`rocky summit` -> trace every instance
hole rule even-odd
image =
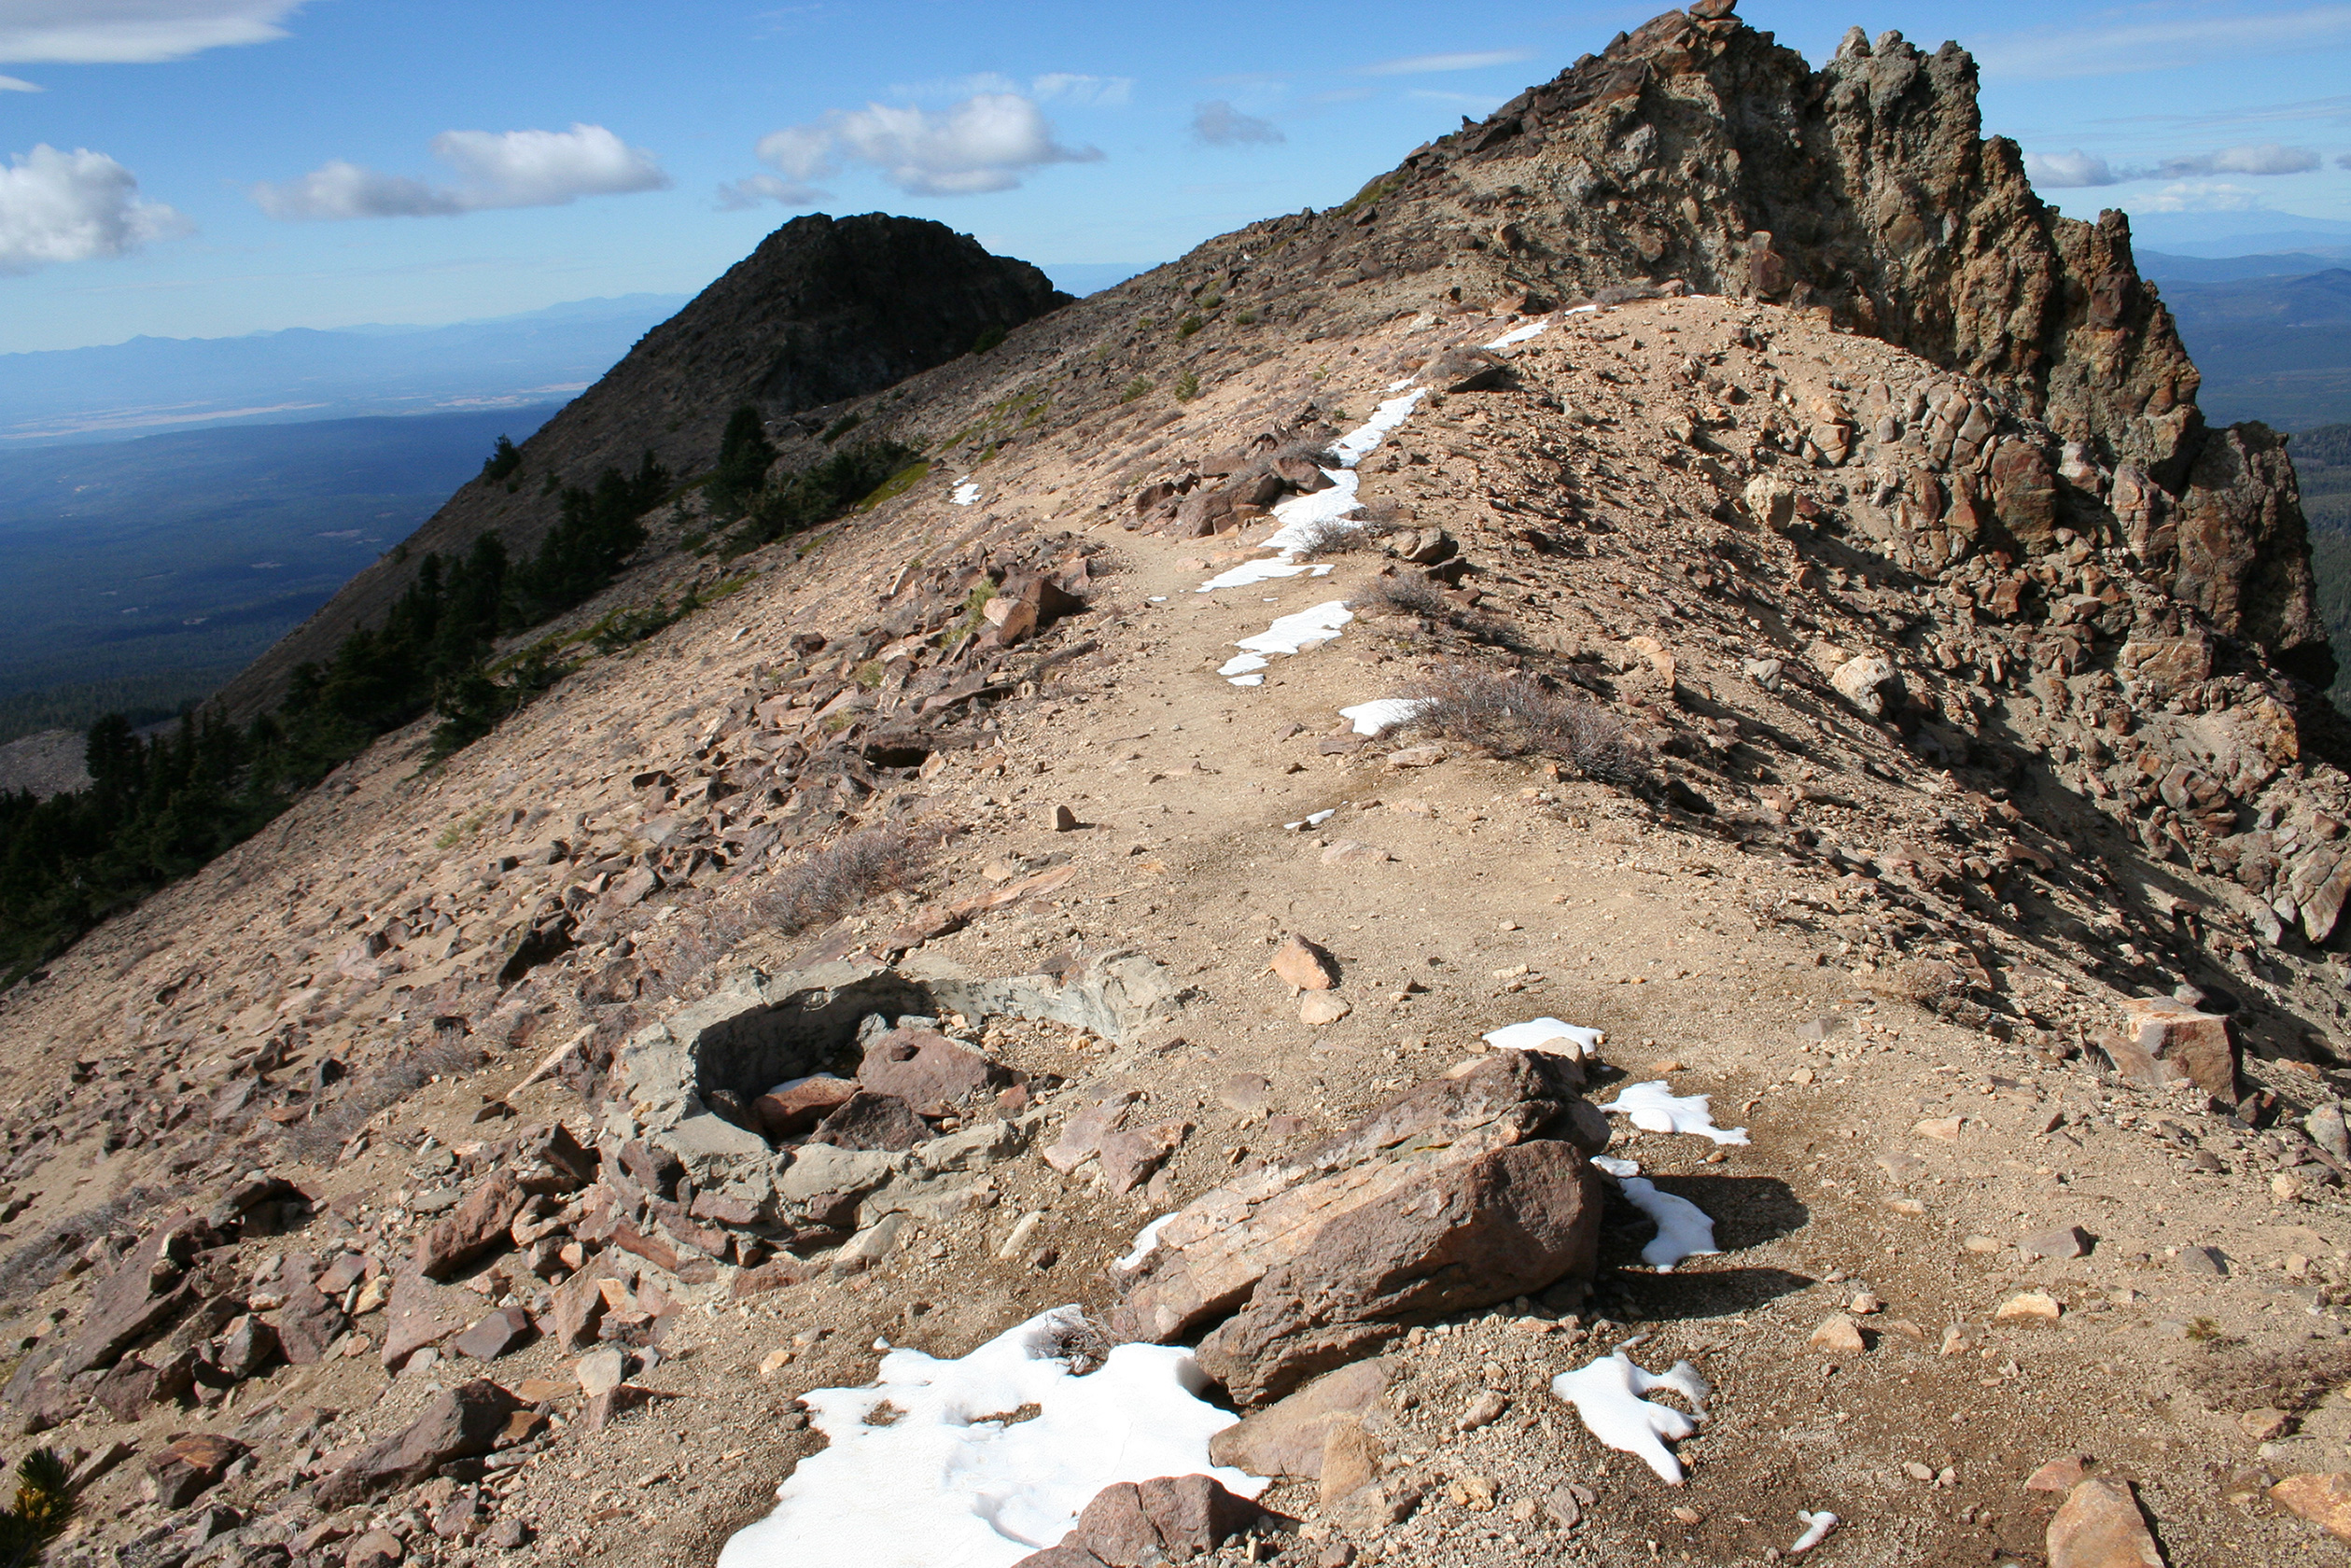
[[[723,500],[691,482],[659,502],[619,578],[512,644],[569,650],[535,699],[442,756],[423,721],[385,735],[237,848],[102,925],[1,998],[8,1429],[63,1462],[76,1505],[48,1557],[62,1564],[1012,1563],[2041,1562],[2292,1561],[2351,1538],[2351,1139],[2344,1114],[2351,787],[2287,441],[2198,414],[2195,372],[2117,217],[2064,220],[2032,195],[2012,144],[1981,139],[1967,54],[1855,33],[1817,70],[1710,0],[1648,23],[1323,211],[1266,219],[1083,302],[928,224],[796,220],[527,444],[522,486],[468,485],[418,545],[532,526],[531,462],[709,469],[737,406],[756,407],[779,495],[857,436],[921,455],[856,504],[725,555]],[[387,560],[319,624],[366,624],[417,567]],[[651,606],[677,606],[634,640],[589,635]]]

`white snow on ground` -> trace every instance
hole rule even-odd
[[[1661,1272],[1669,1272],[1689,1255],[1717,1255],[1712,1219],[1687,1199],[1658,1190],[1649,1180],[1634,1175],[1619,1177],[1619,1185],[1627,1200],[1657,1223],[1658,1235],[1642,1248],[1643,1260]]]
[[[831,1447],[803,1461],[777,1491],[778,1506],[767,1519],[735,1534],[720,1555],[720,1568],[1004,1568],[1062,1538],[1085,1505],[1104,1487],[1159,1477],[1208,1473],[1236,1493],[1254,1497],[1267,1483],[1209,1461],[1208,1439],[1238,1418],[1196,1397],[1209,1384],[1187,1350],[1141,1344],[1119,1345],[1098,1370],[1080,1378],[1052,1354],[1057,1332],[1079,1322],[1080,1309],[1063,1306],[1041,1314],[953,1362],[899,1349],[881,1360],[877,1382],[862,1389],[821,1389],[803,1396]],[[1001,1419],[1032,1403],[1041,1412],[1027,1421]],[[867,1424],[885,1403],[899,1413],[885,1424]]]
[[[1626,1085],[1614,1101],[1599,1106],[1602,1111],[1629,1116],[1633,1126],[1647,1131],[1686,1133],[1707,1137],[1718,1144],[1746,1144],[1750,1141],[1744,1128],[1721,1129],[1712,1122],[1708,1096],[1673,1097],[1666,1082],[1657,1081]]]
[[[1371,701],[1338,710],[1341,717],[1351,720],[1354,734],[1372,737],[1410,721],[1426,704],[1422,699],[1389,698]]]
[[[1345,469],[1351,469],[1383,441],[1386,437],[1404,423],[1427,391],[1420,388],[1379,403],[1368,422],[1340,438],[1332,449]]]
[[[1547,329],[1550,322],[1546,319],[1539,319],[1510,331],[1496,340],[1482,346],[1489,350],[1500,350],[1532,339]]]
[[[1664,1375],[1647,1373],[1621,1351],[1553,1379],[1551,1388],[1556,1396],[1574,1407],[1583,1424],[1605,1446],[1639,1456],[1666,1483],[1678,1486],[1684,1478],[1683,1467],[1660,1439],[1681,1440],[1694,1434],[1698,1424],[1687,1415],[1643,1397],[1652,1389],[1663,1388],[1683,1393],[1700,1422],[1707,1418],[1704,1401],[1712,1389],[1687,1361],[1678,1362]]]
[[[1275,620],[1267,631],[1235,642],[1244,654],[1230,661],[1218,671],[1238,686],[1261,684],[1263,676],[1245,673],[1265,668],[1268,661],[1263,656],[1277,653],[1293,655],[1338,637],[1340,629],[1355,618],[1343,601],[1332,600]]]
[[[1263,581],[1306,575],[1322,576],[1330,574],[1336,567],[1328,564],[1310,564],[1285,557],[1248,562],[1219,574],[1194,591],[1207,593],[1227,588],[1244,587]]]
[[[1591,1058],[1606,1036],[1600,1029],[1568,1024],[1548,1016],[1495,1029],[1482,1037],[1492,1049],[1539,1051],[1566,1056],[1573,1059]]]
[[[1818,1544],[1839,1521],[1838,1516],[1828,1511],[1810,1512],[1798,1509],[1797,1517],[1805,1529],[1789,1548],[1791,1555],[1803,1553]]]
[[[1662,1272],[1669,1272],[1683,1259],[1694,1255],[1718,1255],[1711,1218],[1690,1201],[1660,1191],[1642,1175],[1638,1162],[1600,1155],[1588,1163],[1616,1179],[1626,1198],[1656,1223],[1658,1234],[1643,1248],[1643,1260]]]
[[[1336,808],[1325,808],[1296,821],[1290,822],[1283,824],[1285,831],[1298,831],[1318,826],[1335,815]]]
[[[1177,1215],[1171,1211],[1154,1220],[1135,1236],[1130,1252],[1113,1264],[1113,1272],[1127,1272],[1139,1267],[1157,1247],[1160,1230]]]
[[[967,479],[958,484],[952,491],[949,497],[952,503],[959,506],[972,506],[981,498],[981,491],[976,482]]]

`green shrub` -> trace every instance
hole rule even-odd
[[[1130,403],[1147,395],[1153,388],[1153,384],[1146,378],[1139,376],[1129,383],[1123,391],[1119,400],[1122,404]]]
[[[704,489],[712,511],[721,516],[736,516],[762,488],[778,453],[765,436],[763,422],[756,407],[747,404],[735,409],[722,433],[720,454]]]
[[[1187,370],[1175,387],[1174,394],[1179,401],[1187,402],[1197,397],[1201,390],[1201,385],[1196,372]]]
[[[892,480],[903,480],[901,489],[917,482],[929,469],[912,447],[888,440],[852,445],[807,469],[768,485],[761,494],[745,521],[727,537],[720,552],[725,560],[840,516],[861,503],[879,504]]]
[[[503,483],[523,466],[523,456],[508,436],[501,434],[497,440],[492,456],[485,460],[482,471],[483,481],[493,483]]]
[[[1179,324],[1178,334],[1180,338],[1188,338],[1201,330],[1205,324],[1204,318],[1196,314],[1186,317]]]
[[[973,343],[970,353],[975,356],[984,356],[1003,343],[1008,335],[1003,327],[990,327],[980,333]]]

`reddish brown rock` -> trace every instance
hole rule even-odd
[[[1275,975],[1284,983],[1303,990],[1326,990],[1338,983],[1337,966],[1330,955],[1319,945],[1294,933],[1277,949],[1270,965]]]
[[[1392,1360],[1377,1358],[1357,1362],[1327,1373],[1275,1403],[1246,1416],[1240,1422],[1222,1429],[1210,1439],[1210,1457],[1214,1463],[1263,1477],[1317,1478],[1321,1476],[1327,1434],[1335,1422],[1357,1421],[1384,1393],[1397,1373]]]
[[[1138,1568],[1205,1558],[1234,1537],[1244,1533],[1266,1516],[1252,1501],[1235,1495],[1210,1476],[1193,1475],[1113,1485],[1098,1493],[1081,1513],[1077,1526],[1055,1547],[1022,1559],[1014,1568]]]
[[[456,1209],[428,1227],[418,1238],[413,1260],[416,1267],[429,1280],[446,1280],[486,1253],[510,1246],[511,1223],[528,1196],[513,1176],[501,1170],[473,1189]]]
[[[826,1116],[808,1141],[851,1150],[904,1151],[935,1136],[931,1128],[906,1100],[897,1096],[861,1089]]]
[[[460,1292],[441,1290],[412,1266],[396,1273],[385,1309],[385,1339],[380,1352],[382,1364],[388,1369],[398,1371],[416,1351],[438,1342],[462,1328],[462,1321],[452,1315],[456,1301],[468,1299]]]
[[[2163,1568],[2163,1560],[2128,1482],[2106,1478],[2091,1478],[2078,1482],[2049,1524],[2045,1537],[2049,1568]]]
[[[858,1090],[857,1081],[820,1074],[759,1096],[749,1107],[768,1138],[777,1139],[798,1136],[811,1130],[833,1111],[845,1102]]]
[[[2165,996],[2126,1000],[2122,1004],[2128,1024],[2128,1035],[2121,1051],[2111,1051],[2118,1069],[2127,1076],[2152,1085],[2188,1080],[2209,1095],[2232,1101],[2237,1098],[2237,1048],[2228,1018],[2204,1013]]]
[[[1126,1195],[1148,1181],[1183,1141],[1190,1132],[1189,1123],[1169,1123],[1144,1129],[1115,1132],[1105,1136],[1100,1141],[1099,1157],[1104,1182],[1113,1195]]]
[[[902,1028],[875,1040],[863,1053],[857,1077],[865,1089],[903,1099],[921,1114],[935,1116],[948,1113],[981,1097],[991,1096],[1013,1076],[988,1058],[935,1031]]]
[[[1411,1326],[1542,1290],[1565,1278],[1588,1278],[1595,1267],[1602,1198],[1601,1183],[1578,1148],[1542,1139],[1496,1150],[1467,1164],[1441,1167],[1329,1222],[1259,1281],[1247,1305],[1200,1342],[1198,1364],[1245,1407],[1278,1398],[1307,1379],[1394,1340]]]
[[[375,1443],[317,1485],[315,1506],[329,1513],[422,1481],[449,1461],[488,1453],[518,1403],[511,1393],[488,1379],[479,1379],[436,1395],[414,1421],[399,1434]]]
[[[223,1435],[200,1433],[179,1436],[149,1460],[142,1491],[151,1501],[167,1509],[181,1509],[225,1478],[227,1470],[249,1451],[244,1443]]]
[[[290,1365],[308,1365],[322,1360],[332,1344],[348,1329],[350,1320],[343,1310],[339,1296],[331,1297],[313,1283],[306,1281],[297,1285],[273,1315],[281,1351]]]
[[[2340,1539],[2351,1541],[2351,1477],[2342,1473],[2308,1473],[2290,1476],[2270,1488],[2270,1497],[2293,1513],[2319,1526]]]
[[[529,1314],[519,1307],[510,1307],[492,1311],[452,1341],[452,1348],[464,1354],[482,1361],[494,1360],[527,1343],[534,1332]]]

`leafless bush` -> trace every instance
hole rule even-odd
[[[138,1229],[144,1215],[180,1195],[175,1189],[139,1184],[105,1201],[59,1220],[15,1248],[0,1264],[0,1302],[39,1292],[61,1276],[75,1255],[92,1242],[107,1235]]]
[[[1304,556],[1319,556],[1364,549],[1371,541],[1372,536],[1361,521],[1353,518],[1317,519],[1287,529],[1293,542],[1290,549]]]
[[[1584,777],[1617,784],[1635,783],[1644,776],[1647,751],[1622,719],[1591,702],[1548,691],[1538,679],[1521,675],[1502,675],[1454,667],[1440,671],[1411,694],[1424,705],[1414,714],[1414,726],[1448,739],[1484,748],[1498,756],[1544,755],[1569,763]]]
[[[302,1121],[286,1125],[281,1132],[293,1157],[314,1165],[327,1163],[376,1114],[408,1098],[436,1076],[450,1076],[468,1071],[482,1064],[482,1053],[461,1036],[437,1029],[435,1038],[386,1065],[368,1078],[354,1083],[343,1093]]]
[[[1380,605],[1390,609],[1441,621],[1447,619],[1455,608],[1432,581],[1416,573],[1381,579],[1374,595]]]
[[[819,850],[782,873],[752,900],[751,914],[756,922],[785,935],[795,934],[843,914],[873,894],[910,887],[918,877],[930,858],[930,845],[898,829],[877,828],[854,834]]]
[[[1063,1361],[1072,1374],[1082,1376],[1091,1373],[1104,1364],[1116,1342],[1106,1327],[1081,1314],[1055,1319],[1051,1331],[1047,1358]]]

